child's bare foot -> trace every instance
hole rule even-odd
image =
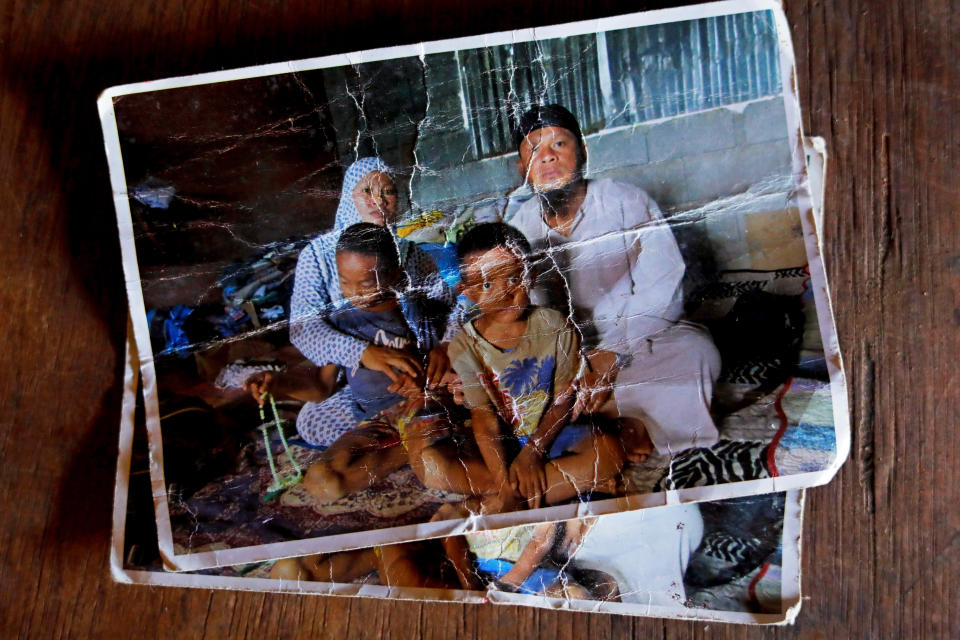
[[[480,504],[480,510],[481,514],[489,514],[510,512],[518,510],[521,505],[522,498],[515,493],[512,489],[508,487],[496,494],[493,494],[483,497]]]
[[[458,514],[453,506],[445,503],[439,507],[437,511],[431,516],[430,521],[435,522],[458,518]]]
[[[475,496],[458,503],[444,503],[431,518],[431,522],[455,519],[466,518],[482,512],[483,507],[483,503],[481,498]]]
[[[595,493],[601,493],[613,495],[617,495],[621,493],[619,478],[619,474],[597,482],[594,486],[592,490]]]
[[[645,462],[654,451],[654,447],[644,422],[634,418],[620,418],[621,427],[620,438],[626,458],[631,462],[638,463]]]
[[[444,454],[440,451],[432,447],[427,447],[421,454],[423,473],[421,480],[426,487],[444,489],[448,483],[447,479],[449,462]]]
[[[313,498],[322,504],[330,503],[339,499],[345,495],[341,476],[330,468],[326,462],[320,461],[311,466],[305,474],[303,482],[304,487]]]
[[[309,580],[309,576],[300,563],[299,559],[295,558],[285,558],[277,561],[271,569],[269,576],[273,579],[280,579],[290,581]]]
[[[586,600],[592,598],[591,593],[584,587],[568,579],[565,583],[557,582],[550,586],[543,594],[549,597],[560,598],[571,600]]]

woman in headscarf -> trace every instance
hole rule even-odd
[[[421,373],[421,364],[405,352],[371,343],[340,332],[325,320],[325,316],[346,302],[340,288],[335,250],[342,231],[357,223],[368,222],[390,228],[397,214],[398,193],[387,166],[376,157],[360,158],[350,166],[345,175],[333,230],[317,237],[300,252],[291,302],[290,340],[304,355],[319,367],[333,363],[350,370],[362,366],[395,377],[395,371]],[[311,444],[326,446],[357,424],[354,399],[349,388],[344,388],[321,403],[306,403],[297,418],[297,428],[301,437]],[[428,297],[440,301],[452,309],[457,298],[443,280],[431,258],[415,244],[396,237],[402,267],[408,277],[409,285]],[[437,382],[450,366],[444,353],[431,353],[426,373],[428,385]]]

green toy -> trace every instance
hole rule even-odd
[[[259,428],[262,432],[268,461],[273,478],[273,484],[269,487],[265,496],[265,501],[271,501],[275,499],[285,490],[301,482],[303,477],[302,471],[291,452],[283,431],[283,422],[279,416],[273,396],[268,391],[261,395],[261,401],[265,399],[269,400],[274,419],[267,423],[262,401],[259,410],[262,424]],[[273,456],[268,433],[270,426],[276,424],[285,453],[294,468],[295,474],[284,477],[278,473]]]

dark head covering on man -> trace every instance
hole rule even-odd
[[[557,104],[535,105],[521,117],[514,132],[514,141],[518,149],[528,134],[539,129],[552,126],[563,128],[571,132],[579,141],[582,147],[585,147],[584,139],[577,119],[571,112],[561,105]]]

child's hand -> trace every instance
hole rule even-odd
[[[589,353],[587,357],[590,367],[574,384],[576,388],[577,398],[573,408],[571,420],[576,420],[580,415],[598,412],[609,399],[613,391],[613,385],[618,373],[616,365],[618,355],[609,351],[597,349]]]
[[[510,466],[508,474],[509,481],[513,488],[528,501],[529,507],[535,509],[540,507],[542,498],[547,489],[546,473],[543,460],[534,448],[528,445],[523,447],[519,454]]]
[[[249,391],[259,406],[263,406],[265,396],[270,390],[270,388],[275,378],[275,374],[271,371],[261,371],[249,377],[244,383],[244,390]]]
[[[451,395],[455,403],[462,406],[466,405],[465,394],[463,388],[463,383],[460,377],[452,370],[448,370],[441,380],[441,385],[445,387]]]
[[[426,379],[426,384],[428,388],[434,388],[441,385],[443,379],[450,370],[450,361],[447,352],[446,345],[441,345],[432,349],[428,356]]]
[[[565,522],[565,533],[564,538],[558,546],[558,552],[568,559],[572,558],[580,546],[585,535],[596,520],[593,516],[592,518],[574,519]]]
[[[580,415],[585,415],[598,412],[609,399],[613,389],[607,377],[595,372],[587,372],[576,382],[576,398],[571,417],[571,421],[578,419]]]
[[[399,381],[399,377],[403,374],[418,379],[423,373],[421,364],[411,355],[403,351],[378,345],[371,344],[366,347],[361,357],[360,363],[368,369],[384,373],[395,383]]]
[[[395,382],[388,387],[389,392],[396,393],[408,399],[419,399],[424,397],[424,391],[422,385],[418,383],[417,379],[405,374],[400,374]]]

